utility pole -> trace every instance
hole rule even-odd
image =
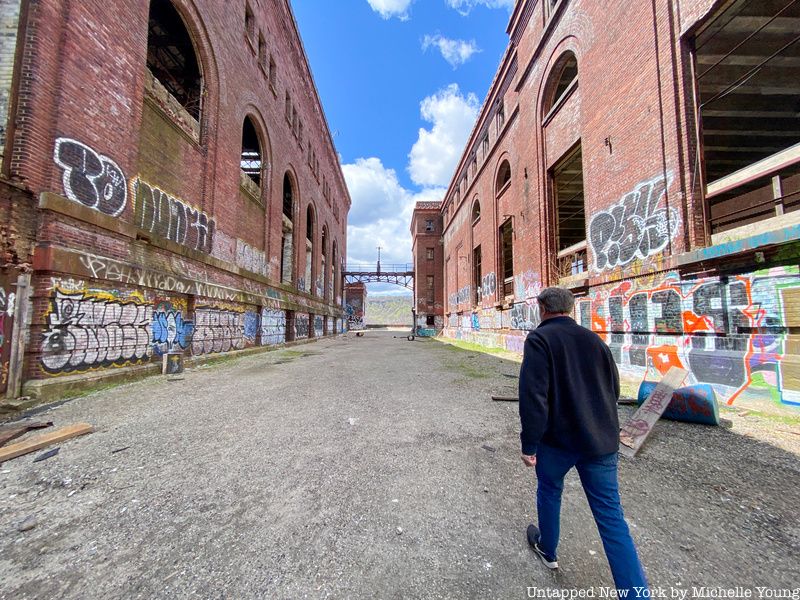
[[[377,268],[377,272],[379,275],[381,270],[380,263],[380,254],[382,247],[380,246],[377,247],[378,253]]]

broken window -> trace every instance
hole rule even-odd
[[[564,277],[586,271],[586,229],[581,145],[579,145],[554,166],[551,172],[551,178],[555,209],[556,225],[556,248],[559,260],[559,276]]]
[[[200,120],[203,81],[199,63],[191,37],[182,19],[169,0],[152,0],[150,5],[148,34],[147,67],[160,84],[180,103],[193,118]]]
[[[496,183],[496,194],[499,195],[500,193],[511,180],[511,170],[509,162],[505,159],[501,164],[498,170],[497,178]]]
[[[702,135],[703,155],[712,234],[800,209],[800,64],[800,2],[787,2],[735,0],[716,12],[695,38],[696,77]]]
[[[546,115],[561,103],[577,82],[578,76],[578,66],[577,59],[572,51],[566,51],[556,62],[551,73],[548,85],[549,92],[547,101],[544,106],[544,114]]]
[[[281,283],[291,283],[293,279],[294,260],[293,235],[293,189],[291,179],[287,172],[284,177],[283,188],[283,215],[288,218],[288,223],[284,222],[282,230],[281,261]]]
[[[478,199],[476,199],[473,205],[472,210],[472,221],[473,225],[477,223],[480,219],[481,213],[481,209],[480,204]]]
[[[321,266],[323,282],[323,298],[327,299],[328,295],[328,289],[330,281],[328,278],[327,259],[328,233],[327,226],[323,226],[322,230],[321,245]]]
[[[434,224],[433,220],[428,219],[430,220],[426,220],[426,224],[425,231],[428,232],[433,232],[434,230]]]
[[[513,233],[512,220],[508,219],[500,228],[499,237],[500,235],[501,259],[503,278],[503,286],[504,296],[513,296],[514,292],[514,282],[513,278],[514,274],[513,257]]]
[[[257,185],[261,186],[262,170],[262,155],[259,137],[250,117],[249,116],[244,119],[242,138],[242,146],[240,166],[242,171]]]
[[[315,273],[313,264],[314,248],[314,235],[315,227],[313,206],[310,203],[307,208],[306,221],[306,254],[305,277],[305,291],[310,292],[315,288],[313,284]]]
[[[426,250],[426,259],[430,261],[430,260],[434,260],[434,248],[432,247],[427,247]]]

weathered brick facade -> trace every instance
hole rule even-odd
[[[441,242],[443,225],[440,202],[418,202],[415,207],[411,221],[412,251],[414,258],[414,271],[415,275],[413,304],[416,314],[416,324],[415,331],[420,335],[434,335],[444,328],[444,304],[442,278],[444,273],[443,246]]]
[[[0,72],[0,107],[9,106],[0,189],[1,236],[6,275],[2,282],[14,280],[11,274],[33,267],[29,334],[24,357],[24,394],[46,394],[47,384],[150,369],[165,351],[195,356],[273,345],[337,333],[343,325],[341,261],[346,254],[346,224],[350,199],[288,0],[163,0],[114,2],[113,19],[102,1],[23,0],[3,14],[0,49],[5,59],[10,31],[17,31],[13,82]],[[8,20],[18,14],[15,30]],[[192,75],[193,60],[200,75]]]
[[[443,202],[445,335],[521,352],[527,331],[539,323],[536,295],[544,285],[565,285],[579,295],[575,318],[604,337],[613,351],[630,394],[646,379],[656,379],[674,364],[690,370],[689,382],[711,384],[721,401],[739,406],[800,407],[800,354],[796,335],[800,322],[800,287],[797,197],[798,140],[781,133],[787,150],[753,156],[749,165],[709,182],[711,163],[717,171],[747,140],[740,125],[746,122],[762,140],[770,133],[751,124],[759,117],[773,117],[769,108],[748,109],[752,96],[737,110],[717,105],[703,114],[697,97],[726,89],[727,80],[710,86],[709,79],[734,70],[729,79],[741,87],[749,82],[738,74],[763,58],[737,55],[734,43],[724,48],[726,23],[734,22],[742,37],[768,21],[771,3],[737,3],[738,14],[717,19],[729,5],[711,0],[605,3],[588,0],[518,0],[509,25],[509,44]],[[751,203],[756,193],[770,196],[759,216]],[[721,216],[719,197],[736,209],[726,222]],[[724,134],[733,140],[712,149],[711,136]],[[726,94],[760,93],[729,85]],[[798,14],[783,13],[797,23]]]

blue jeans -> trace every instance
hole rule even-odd
[[[617,473],[618,457],[617,453],[594,457],[584,457],[575,453],[540,444],[537,451],[536,471],[538,480],[537,501],[539,528],[541,533],[540,546],[545,553],[555,558],[560,534],[560,514],[564,477],[573,467],[577,468],[585,493],[597,525],[617,589],[629,589],[628,598],[635,597],[634,587],[648,587],[647,581],[622,510],[619,494]]]

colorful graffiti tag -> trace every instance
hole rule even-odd
[[[724,278],[681,280],[677,273],[671,273],[647,284],[625,281],[619,285],[592,291],[587,299],[576,304],[576,319],[583,325],[603,335],[611,348],[622,374],[636,380],[656,379],[674,365],[690,370],[689,384],[709,383],[725,402],[732,404],[745,393],[763,394],[780,404],[800,406],[800,368],[790,331],[800,324],[800,277],[797,267],[775,269]]]
[[[51,300],[50,309],[46,316],[47,328],[43,334],[41,364],[48,373],[79,372],[99,367],[137,363],[149,360],[152,351],[151,328],[153,309],[140,298],[135,296],[123,299],[109,292],[95,291],[68,293],[57,290]]]
[[[152,333],[153,351],[159,356],[168,353],[183,351],[187,349],[192,339],[194,328],[193,321],[184,319],[185,307],[178,307],[168,300],[157,303],[153,312]]]

